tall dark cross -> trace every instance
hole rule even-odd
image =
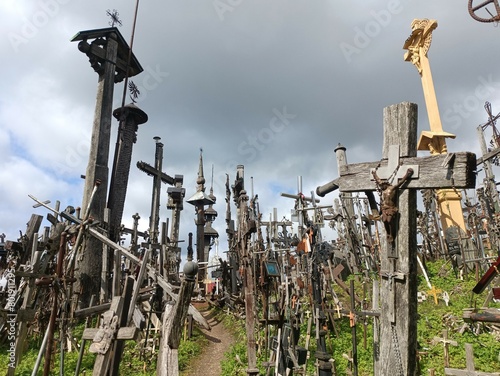
[[[416,189],[461,188],[473,188],[475,184],[475,155],[471,153],[450,153],[417,158],[417,105],[406,102],[384,108],[384,137],[382,161],[346,165],[339,170],[340,178],[317,188],[317,193],[325,194],[339,188],[341,192],[352,192],[380,190],[382,214],[386,220],[393,219],[384,227],[391,229],[382,237],[380,302],[381,306],[380,322],[376,322],[374,331],[379,332],[378,341],[374,341],[374,375],[416,376],[417,368],[417,284]],[[375,182],[374,171],[381,181]],[[399,184],[405,179],[404,185]]]
[[[88,211],[96,221],[102,222],[106,205],[108,182],[108,166],[114,85],[125,78],[128,69],[128,76],[135,76],[144,70],[131,52],[125,40],[116,27],[83,31],[76,34],[71,41],[79,41],[78,46],[79,50],[88,56],[91,66],[98,75],[98,83],[96,104],[91,139],[89,159],[86,171],[82,207],[86,215]],[[90,295],[99,293],[99,284],[102,265],[102,257],[96,257],[96,252],[101,253],[102,245],[97,241],[89,237],[80,256],[78,271],[78,276],[83,288],[82,300],[86,305],[90,300]],[[102,182],[92,201],[92,205],[88,208],[94,185],[98,179]],[[130,63],[127,68],[127,58],[130,54]]]
[[[153,177],[153,185],[151,211],[149,229],[150,244],[158,244],[159,234],[159,221],[160,223],[159,214],[160,206],[161,184],[166,183],[170,185],[174,185],[176,180],[162,171],[163,149],[163,145],[160,141],[160,137],[155,137],[156,144],[155,155],[155,163],[154,167],[142,161],[137,162],[137,166],[140,170]]]
[[[133,147],[134,143],[136,142],[137,136],[138,125],[147,122],[148,118],[147,114],[134,104],[130,104],[114,110],[113,114],[115,118],[119,120],[119,132],[120,136],[116,145],[115,156],[113,163],[108,201],[108,208],[110,209],[109,230],[109,236],[113,241],[118,242],[120,235],[119,230],[121,226],[128,183]]]

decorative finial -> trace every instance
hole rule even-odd
[[[187,261],[185,264],[183,268],[184,275],[186,280],[189,281],[194,281],[196,276],[198,272],[198,265],[194,262],[192,261],[193,257],[193,253],[192,240],[193,234],[189,232],[188,236],[189,238],[188,242],[187,257]]]
[[[205,181],[203,169],[203,158],[202,156],[203,150],[204,149],[200,148],[199,171],[198,174],[197,183],[199,187],[198,188],[199,191],[204,191],[205,187],[204,188]]]
[[[116,26],[114,25],[116,24],[121,27],[122,26],[122,22],[121,21],[118,17],[119,15],[118,11],[115,9],[112,10],[114,11],[110,11],[109,9],[107,10],[106,11],[106,15],[110,17],[109,25],[112,27]]]
[[[130,94],[130,98],[134,104],[135,104],[138,97],[141,94],[138,88],[132,80],[128,83],[128,86]]]

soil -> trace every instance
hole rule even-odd
[[[225,328],[222,322],[217,319],[215,310],[211,310],[207,304],[197,306],[197,308],[202,314],[211,326],[211,330],[200,329],[209,342],[200,355],[194,359],[189,368],[181,375],[186,376],[195,376],[199,375],[208,376],[221,376],[221,363],[224,358],[224,354],[229,348],[234,341],[232,334]]]

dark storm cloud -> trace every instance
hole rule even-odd
[[[339,2],[218,0],[198,2],[157,1],[140,2],[134,51],[145,71],[132,79],[142,92],[137,104],[149,115],[149,121],[140,127],[134,150],[132,171],[124,219],[139,211],[146,227],[150,204],[151,179],[135,169],[135,161],[154,162],[154,136],[160,136],[164,145],[164,170],[170,174],[183,174],[188,197],[195,192],[200,147],[204,149],[205,175],[209,187],[211,168],[214,164],[214,188],[219,216],[215,225],[220,234],[224,233],[224,187],[226,172],[233,183],[236,164],[244,164],[247,178],[254,177],[254,191],[260,196],[262,212],[268,213],[276,206],[287,217],[292,203],[279,197],[279,191],[297,192],[297,175],[303,176],[303,191],[307,193],[337,176],[334,148],[341,142],[347,149],[349,162],[379,160],[382,147],[382,113],[385,106],[404,101],[416,102],[419,107],[419,130],[429,129],[419,74],[413,65],[403,60],[403,43],[411,32],[410,23],[415,18],[434,18],[438,21],[429,55],[444,129],[457,134],[457,139],[448,143],[450,150],[478,150],[474,128],[487,120],[482,106],[487,99],[499,110],[500,75],[493,50],[498,31],[492,24],[479,24],[468,15],[466,5],[449,0],[440,2],[400,0]],[[135,2],[46,0],[38,2],[8,1],[1,5],[6,37],[1,42],[9,72],[4,81],[4,92],[11,94],[0,102],[1,145],[10,152],[0,159],[3,180],[11,181],[16,175],[16,184],[2,185],[3,201],[0,230],[14,238],[34,210],[26,202],[28,193],[78,206],[83,183],[77,178],[85,171],[96,90],[97,76],[70,38],[80,30],[108,27],[105,9],[118,9],[123,25],[120,30],[126,40],[130,39]],[[184,232],[193,231],[192,209],[187,204],[183,216]],[[120,106],[123,87],[121,83],[115,87],[115,107]],[[23,143],[25,151],[21,153],[10,146],[11,140]],[[168,215],[162,197],[162,219]],[[45,185],[33,184],[33,175]],[[332,197],[326,197],[321,203],[332,203]],[[25,32],[34,23],[31,34]]]

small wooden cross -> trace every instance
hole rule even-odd
[[[390,292],[389,297],[389,307],[390,309],[389,314],[390,322],[394,323],[396,320],[395,308],[396,302],[396,290],[395,281],[404,282],[405,280],[405,274],[401,272],[394,271],[394,263],[392,263],[392,271],[381,271],[380,276],[387,280]]]
[[[120,360],[122,347],[121,343],[125,340],[135,340],[139,330],[135,327],[127,327],[127,316],[128,310],[132,296],[132,291],[134,282],[132,277],[128,277],[125,286],[124,291],[122,296],[115,296],[112,301],[110,309],[104,313],[101,328],[88,328],[84,330],[82,339],[93,341],[90,347],[91,352],[98,353],[94,365],[93,376],[97,376],[106,375],[109,371],[114,375],[118,375],[118,365]]]
[[[459,346],[458,345],[457,341],[452,340],[448,338],[448,330],[444,329],[442,333],[443,333],[443,337],[442,338],[438,337],[434,337],[433,342],[435,343],[442,342],[444,347],[444,365],[445,367],[449,367],[449,345],[455,346]]]
[[[466,360],[466,370],[455,369],[451,368],[445,368],[445,375],[454,376],[500,376],[500,373],[497,372],[491,373],[476,371],[474,361],[473,349],[472,345],[467,343],[465,344]]]

